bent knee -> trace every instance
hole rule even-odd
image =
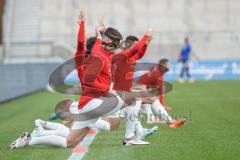
[[[156,97],[148,97],[150,98],[146,98],[142,99],[142,103],[144,104],[145,103],[152,103],[158,98]]]
[[[72,139],[69,139],[68,137],[67,142],[67,147],[76,147],[78,143],[76,140]]]
[[[121,122],[121,118],[117,118],[113,121],[111,121],[110,125],[111,131],[114,131],[118,129]]]

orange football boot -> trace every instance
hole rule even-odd
[[[170,128],[179,128],[183,126],[186,122],[186,119],[184,118],[185,119],[173,120],[172,121],[169,125]]]

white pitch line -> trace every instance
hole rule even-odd
[[[82,141],[77,145],[79,146],[83,146],[87,148],[89,148],[89,147],[95,138],[98,132],[96,129],[96,134],[92,135],[93,134],[89,134],[82,140],[84,141]],[[85,155],[87,152],[79,153],[77,153],[73,152],[68,159],[69,160],[82,160]]]

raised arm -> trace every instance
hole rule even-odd
[[[141,51],[139,51],[133,56],[132,57],[136,60],[138,60],[142,58],[146,52],[147,48],[147,45],[145,45],[139,50]]]
[[[144,54],[146,50],[147,46],[150,42],[152,38],[151,31],[152,33],[152,29],[149,29],[148,31],[142,38],[135,46],[128,50],[122,52],[128,57],[132,57],[139,53],[140,54]],[[140,55],[136,56],[137,59],[137,57],[141,57],[144,55]]]
[[[101,50],[102,44],[102,38],[100,33],[100,29],[98,27],[96,31],[97,31],[97,39],[93,47],[92,51],[92,55],[97,56],[98,55],[100,48]]]
[[[101,35],[105,30],[106,29],[104,23],[104,18],[102,16],[99,20],[99,31]],[[98,33],[97,34],[98,36]]]
[[[77,40],[77,53],[76,51],[75,56],[79,56],[84,54],[85,52],[85,18],[84,13],[85,12],[81,11],[79,17],[79,22],[78,20],[79,26],[79,28]]]

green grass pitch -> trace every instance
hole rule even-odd
[[[240,81],[208,81],[206,82],[200,81],[193,84],[186,84],[182,85],[175,83],[173,91],[167,95],[166,103],[173,108],[169,113],[179,116],[190,116],[191,109],[191,122],[187,123],[183,128],[177,129],[171,129],[164,125],[160,125],[158,131],[154,134],[146,139],[152,143],[146,146],[122,146],[122,141],[124,134],[124,124],[122,124],[119,130],[114,132],[100,132],[90,147],[89,151],[84,158],[84,160],[151,160],[192,160],[196,159],[217,160],[238,160],[240,156]],[[66,160],[71,154],[71,149],[62,149],[39,146],[33,146],[15,150],[11,150],[7,147],[11,141],[15,139],[24,131],[32,131],[34,119],[38,118],[47,119],[48,115],[53,112],[53,106],[64,97],[64,95],[44,91],[5,103],[0,105],[0,160]],[[152,125],[147,125],[143,123],[146,128]]]

